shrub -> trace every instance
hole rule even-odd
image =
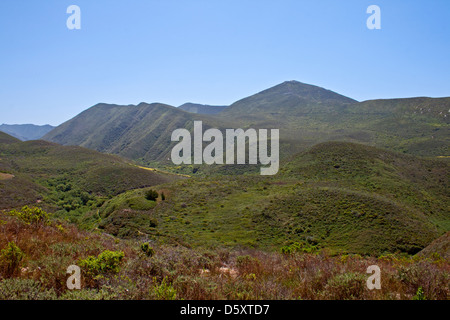
[[[160,285],[155,285],[153,288],[153,292],[158,300],[175,300],[177,294],[176,290],[172,285],[172,284],[167,282],[167,278],[165,276],[162,281]],[[154,278],[155,283],[156,282],[156,278]]]
[[[256,260],[256,259],[248,255],[243,255],[245,256],[238,256],[236,259],[236,264],[238,268],[244,268],[250,266],[257,261]]]
[[[164,201],[165,199],[165,194],[163,193],[161,193],[161,200]]]
[[[9,211],[9,215],[17,217],[19,220],[29,225],[36,224],[44,223],[48,223],[49,218],[49,214],[40,208],[36,207],[32,207],[24,206],[19,211],[15,210]]]
[[[11,278],[13,279],[5,279],[0,282],[0,300],[52,300],[56,299],[56,295],[53,289],[47,290],[42,287],[41,283],[31,279]]]
[[[145,194],[145,198],[148,200],[152,201],[156,201],[156,199],[157,199],[159,195],[157,191],[150,189],[152,190],[148,190]]]
[[[296,242],[288,246],[285,246],[281,247],[280,252],[283,254],[288,255],[292,254],[296,252],[313,253],[317,252],[319,249],[317,245],[302,243],[301,243]]]
[[[5,249],[2,249],[0,253],[0,264],[1,268],[6,277],[12,277],[19,273],[20,265],[25,255],[19,247],[13,242],[9,242]]]
[[[326,285],[323,293],[327,299],[339,300],[350,299],[362,299],[365,291],[366,280],[366,276],[364,274],[354,273],[346,273],[344,274],[339,274],[335,276],[328,281]]]
[[[150,243],[144,243],[142,244],[141,245],[141,249],[148,257],[152,257],[154,254],[154,249],[148,244]]]
[[[413,297],[413,300],[426,300],[425,292],[424,291],[422,287],[419,287],[416,293]]]
[[[124,252],[120,251],[113,251],[107,250],[97,255],[99,257],[89,256],[85,259],[79,259],[79,266],[85,269],[89,275],[97,275],[103,273],[111,272],[116,273],[120,271],[119,267],[124,257]]]

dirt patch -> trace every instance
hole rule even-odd
[[[0,180],[10,180],[14,178],[15,176],[11,174],[4,173],[0,173]]]

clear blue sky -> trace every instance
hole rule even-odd
[[[140,102],[160,102],[178,106],[185,102],[225,105],[287,80],[295,80],[321,86],[359,100],[382,98],[425,96],[437,97],[450,96],[450,0],[415,1],[409,0],[310,0],[306,1],[296,0],[93,0],[0,0],[0,123],[29,123],[58,125],[98,102],[136,104]],[[381,30],[368,30],[366,8],[372,4],[380,6],[382,15]],[[81,30],[68,30],[66,9],[71,3],[81,7]]]

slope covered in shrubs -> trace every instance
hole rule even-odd
[[[376,258],[356,255],[330,255],[325,249],[309,253],[299,250],[269,253],[257,250],[193,249],[182,246],[170,246],[155,242],[149,244],[145,239],[120,240],[110,236],[78,230],[75,226],[59,222],[46,216],[29,223],[19,215],[8,212],[0,216],[0,299],[27,299],[32,300],[55,299],[87,299],[91,300],[120,299],[339,299],[415,299],[420,292],[420,297],[428,299],[449,299],[449,264],[447,260],[388,255]],[[366,284],[369,274],[365,271],[370,264],[380,266],[382,288],[378,290],[368,290]],[[66,272],[69,265],[78,265],[81,269],[81,289],[69,290],[66,285],[69,276]],[[32,215],[41,211],[33,208],[24,208],[21,212]]]

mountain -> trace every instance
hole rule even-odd
[[[186,103],[182,105],[178,107],[178,108],[187,112],[193,113],[204,114],[217,114],[221,112],[227,108],[229,106],[218,106],[206,105],[190,103]]]
[[[288,160],[291,156],[316,144],[328,141],[341,141],[361,143],[400,152],[429,157],[448,155],[450,142],[450,98],[420,98],[373,100],[360,102],[323,88],[294,81],[288,81],[236,102],[217,114],[202,114],[186,112],[179,108],[157,103],[122,106],[117,105],[99,104],[90,108],[46,134],[43,139],[65,145],[77,145],[103,152],[115,154],[147,164],[157,165],[159,163],[170,165],[171,133],[178,128],[192,129],[194,120],[202,120],[205,128],[280,128],[280,154],[283,161]]]
[[[46,134],[56,127],[49,125],[44,125],[42,126],[30,124],[13,124],[15,125],[2,124],[0,127],[0,131],[4,132],[23,141],[33,140],[37,140],[41,138]]]
[[[63,146],[41,140],[22,142],[1,132],[0,137],[0,209],[6,209],[39,203],[55,210],[73,210],[86,206],[92,206],[103,197],[110,197],[131,189],[147,187],[175,180],[178,176],[166,174],[141,168],[117,156],[104,154],[77,146]]]
[[[431,98],[423,97],[399,99],[384,99],[359,102],[328,90],[294,81],[288,81],[236,102],[219,114],[223,119],[245,128],[249,127],[264,128],[280,128],[280,137],[286,145],[285,151],[291,154],[321,142],[337,140],[363,143],[401,152],[424,156],[441,156],[448,155],[450,142],[450,98]]]
[[[189,113],[168,105],[155,103],[151,104],[142,103],[136,106],[132,105],[125,106],[104,104],[98,104],[83,112],[74,118],[64,123],[45,135],[43,139],[65,145],[77,145],[103,152],[121,155],[128,158],[149,161],[166,161],[170,157],[171,147],[171,134],[173,130],[180,128],[192,128],[194,120],[202,120],[205,126],[219,126],[218,122],[205,115],[200,115]]]
[[[338,111],[348,104],[356,103],[357,101],[334,92],[317,86],[306,84],[296,81],[287,81],[251,96],[238,101],[222,112],[222,114],[231,117],[249,117],[249,120],[262,114],[275,116],[285,114],[296,115],[300,116],[303,115]]]

